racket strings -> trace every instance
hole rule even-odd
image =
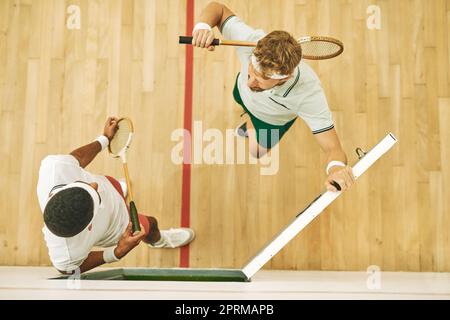
[[[131,125],[126,121],[120,121],[118,125],[118,129],[110,143],[110,147],[111,153],[115,154],[117,155],[126,145],[129,139],[130,135],[132,131]]]
[[[311,42],[306,42],[301,44],[302,48],[302,55],[305,56],[321,57],[325,57],[333,55],[337,53],[341,50],[341,46],[335,43],[327,41],[309,41]]]

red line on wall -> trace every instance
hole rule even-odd
[[[185,132],[183,154],[182,187],[181,216],[181,227],[190,227],[190,202],[191,180],[191,147],[192,117],[193,76],[193,47],[189,45],[186,46],[185,65],[185,83],[184,106],[184,126]],[[194,26],[194,0],[186,0],[186,35],[190,35]],[[189,267],[189,246],[186,246],[180,249],[180,267]]]

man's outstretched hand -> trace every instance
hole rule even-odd
[[[215,50],[215,46],[211,45],[215,37],[213,31],[212,31],[205,29],[200,29],[193,32],[193,36],[192,45],[196,47],[203,48],[207,48],[208,51],[213,51]]]
[[[145,237],[146,236],[145,231],[143,226],[141,224],[141,230],[137,235],[133,236],[132,223],[130,222],[118,243],[117,247],[114,251],[115,256],[120,259],[123,257],[140,243]]]
[[[111,141],[118,129],[118,120],[120,120],[116,117],[108,117],[108,118],[105,124],[104,129],[103,135],[105,136]]]
[[[325,185],[328,191],[334,192],[338,191],[336,187],[332,185],[332,181],[338,183],[341,188],[341,191],[345,191],[351,187],[355,181],[355,178],[353,174],[352,168],[350,166],[342,167],[336,166],[330,168],[329,174],[326,181],[325,180]]]

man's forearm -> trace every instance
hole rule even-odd
[[[327,158],[328,162],[335,160],[335,161],[339,161],[343,162],[347,164],[347,158],[345,152],[341,149],[335,149],[337,150],[332,150],[327,154]]]
[[[80,273],[82,273],[90,270],[106,263],[104,259],[104,252],[102,251],[91,251],[87,257],[83,262],[80,267]],[[117,246],[116,246],[114,250],[114,255],[118,258],[116,259],[121,259],[128,254],[128,252],[132,249],[126,248],[124,248],[119,245]],[[60,271],[60,272],[65,273],[65,272]]]
[[[84,261],[80,267],[80,272],[82,273],[87,271],[104,264],[105,262],[103,258],[103,251],[93,251],[89,253],[89,254],[85,261]]]
[[[84,168],[91,162],[102,149],[101,145],[98,141],[94,141],[94,142],[79,148],[71,152],[70,154],[76,158],[79,162],[81,167]]]
[[[102,251],[92,251],[83,262],[80,267],[80,272],[82,273],[90,270],[106,263],[104,259],[104,252]],[[124,257],[127,253],[128,252],[120,249],[121,248],[116,247],[114,251],[115,256],[120,259]]]
[[[216,27],[214,26],[220,27],[220,26],[224,12],[224,7],[222,4],[215,2],[211,2],[205,7],[201,13],[199,18],[198,21],[201,22],[207,23],[212,28]]]
[[[107,263],[104,257],[105,251],[91,251],[83,262],[79,268],[81,273],[88,271],[103,264]],[[129,253],[137,244],[130,247],[125,246],[121,246],[119,241],[119,243],[114,249],[114,255],[117,259],[121,259]],[[62,274],[69,274],[69,273],[59,270]],[[131,222],[129,226],[131,233]]]
[[[103,252],[101,251],[91,251],[88,256],[83,262],[79,268],[81,273],[88,271],[92,269],[105,263],[105,262],[103,258]],[[58,270],[60,273],[69,275],[74,273],[72,272],[68,272],[60,270]]]
[[[327,153],[327,163],[329,163],[332,161],[340,161],[346,164],[347,164],[347,158],[345,152],[341,149],[334,149]],[[343,168],[338,166],[337,166],[333,166],[330,168],[330,172],[333,172],[333,169]]]

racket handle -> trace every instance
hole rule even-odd
[[[130,218],[132,223],[132,227],[133,235],[134,235],[140,232],[141,230],[138,215],[136,207],[134,201],[131,201],[130,204]]]
[[[331,185],[332,185],[339,191],[341,191],[341,187],[337,182],[333,180],[332,182],[331,180]]]
[[[191,36],[179,36],[179,44],[192,44],[192,41],[193,37]],[[214,39],[211,45],[216,46],[220,45],[220,39],[216,39],[218,38]]]

